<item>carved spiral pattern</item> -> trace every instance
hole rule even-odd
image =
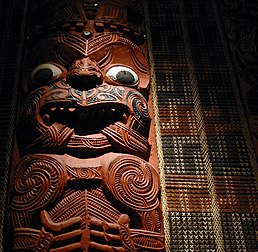
[[[123,98],[124,90],[126,90],[122,87],[117,87],[105,84],[103,85],[102,85],[97,88],[87,91],[87,102],[90,104],[95,102],[110,101],[121,101]]]
[[[130,104],[137,119],[144,123],[150,119],[148,107],[147,101],[145,99],[139,92],[135,91],[130,91],[127,96],[128,103]]]
[[[39,106],[39,102],[42,92],[40,91],[44,89],[42,88],[38,90],[36,91],[38,92],[34,92],[29,95],[25,102],[23,106],[22,117],[30,116],[34,116],[36,112],[37,111],[38,111],[40,104]]]
[[[14,188],[15,194],[12,206],[13,210],[25,210],[34,211],[40,209],[44,206],[58,197],[59,197],[63,190],[66,183],[67,176],[66,171],[61,163],[55,159],[51,157],[43,155],[29,155],[21,159],[16,168],[15,181]]]
[[[134,156],[128,155],[116,158],[109,166],[105,178],[105,183],[107,187],[112,193],[116,199],[132,209],[140,211],[148,211],[156,208],[160,204],[157,198],[157,194],[159,190],[159,180],[158,175],[153,167],[149,164],[143,160]]]
[[[39,121],[38,118],[38,113],[40,105],[40,98],[44,89],[45,88],[40,88],[36,92],[32,92],[27,98],[25,102],[22,107],[20,115],[18,120],[17,131],[17,139],[21,146],[27,145],[34,141],[35,135],[39,135],[40,134],[46,130],[46,126]],[[23,134],[25,130],[31,133],[29,134]]]
[[[69,89],[67,87],[63,86],[62,88],[56,85],[52,85],[47,92],[44,97],[44,100],[42,102],[43,106],[46,103],[53,101],[53,97],[54,97],[58,100],[67,100],[73,98],[75,101],[77,97],[73,96],[69,93]]]

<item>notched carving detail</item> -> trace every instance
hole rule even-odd
[[[14,250],[18,250],[19,251],[24,250],[25,247],[27,249],[25,250],[34,251],[47,251],[50,249],[50,245],[52,241],[53,237],[52,233],[46,232],[43,227],[41,230],[32,229],[28,228],[16,228],[14,234],[14,242],[15,240],[14,246]]]
[[[67,166],[67,169],[68,175],[70,178],[70,180],[100,180],[102,179],[101,172],[101,166],[93,167],[71,167]]]

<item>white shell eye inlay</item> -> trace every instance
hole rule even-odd
[[[63,72],[59,67],[53,64],[49,63],[45,63],[38,66],[31,72],[30,79],[31,81],[41,83],[46,83],[50,81],[59,75]]]
[[[106,76],[112,80],[124,85],[133,85],[138,81],[138,77],[136,73],[131,69],[127,67],[121,66],[115,66],[113,67],[112,67],[107,71]]]

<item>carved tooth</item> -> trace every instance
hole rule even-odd
[[[125,112],[122,116],[122,121],[125,125],[127,122],[127,118],[128,118]]]
[[[56,107],[51,107],[50,109],[51,111],[55,111],[56,109]]]
[[[74,112],[75,110],[75,108],[70,108],[68,109],[70,112]]]
[[[117,110],[115,108],[111,108],[111,111],[114,112]]]
[[[60,107],[60,110],[63,111],[64,109],[64,107]]]

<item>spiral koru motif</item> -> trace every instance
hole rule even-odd
[[[37,92],[33,92],[26,100],[23,106],[22,113],[22,117],[33,116],[34,116],[39,109],[40,103],[39,105],[40,97],[42,93],[41,90],[44,88],[42,88],[38,90],[38,94]]]
[[[61,163],[55,159],[51,157],[44,155],[36,154],[34,155],[28,155],[21,159],[17,165],[16,170],[14,184],[14,197],[12,207],[15,210],[22,210],[35,211],[43,207],[54,200],[59,197],[63,190],[66,183],[67,178],[67,174],[65,169]]]
[[[105,181],[104,181],[107,188],[113,195],[115,198],[125,205],[137,211],[149,211],[155,209],[159,205],[159,201],[157,197],[160,188],[159,181],[159,177],[156,171],[150,164],[139,158],[131,155],[124,155],[117,158],[111,162],[106,172]]]
[[[150,118],[147,101],[145,99],[139,92],[135,91],[129,91],[127,95],[127,102],[132,109],[137,120],[139,120],[139,122],[144,123],[148,122]]]
[[[125,88],[123,87],[118,87],[106,84],[104,84],[98,87],[87,91],[87,103],[90,104],[97,102],[120,102],[122,101],[125,90]]]

